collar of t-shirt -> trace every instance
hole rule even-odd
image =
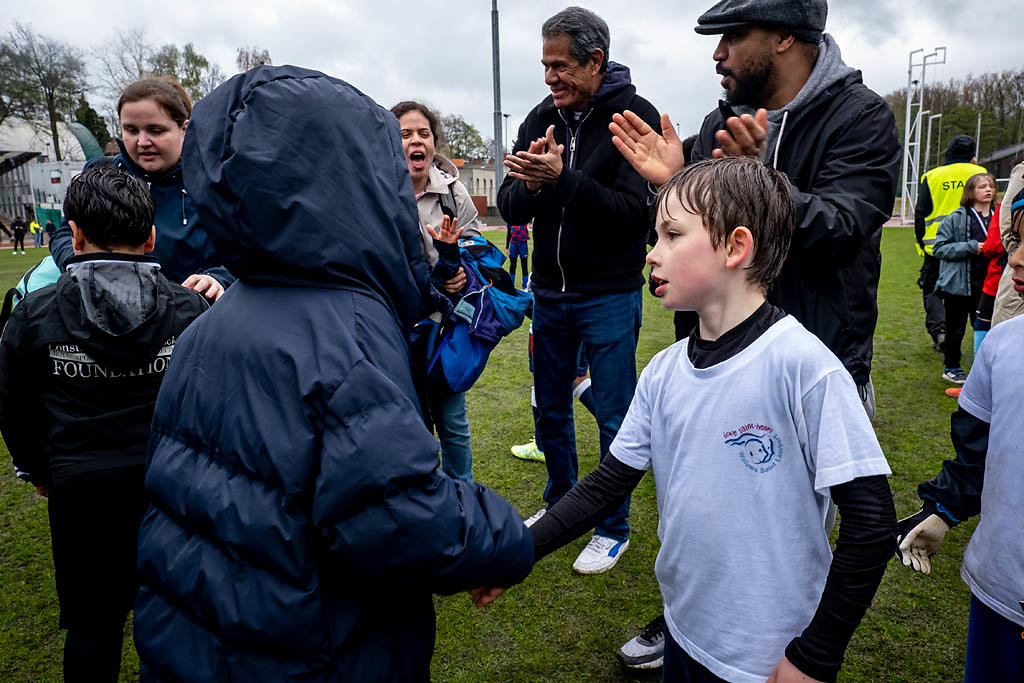
[[[699,324],[690,334],[688,342],[688,357],[695,368],[704,369],[723,362],[736,355],[749,346],[775,323],[787,315],[779,308],[766,301],[746,319],[713,341],[704,340],[699,337]]]

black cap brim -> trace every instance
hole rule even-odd
[[[710,23],[699,25],[694,28],[695,32],[702,35],[711,35],[722,34],[727,31],[747,25],[751,22],[725,22],[723,23]]]

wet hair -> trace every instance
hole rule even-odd
[[[992,199],[990,203],[989,209],[993,211],[996,205],[997,185],[995,176],[989,173],[978,173],[971,176],[965,183],[963,192],[960,203],[961,206],[969,208],[973,205],[976,188],[983,180],[988,180],[994,190]]]
[[[698,215],[709,234],[711,245],[717,249],[725,243],[735,228],[743,226],[750,230],[753,240],[754,255],[748,268],[748,278],[767,291],[778,276],[788,253],[794,230],[794,205],[789,181],[785,174],[769,167],[758,160],[742,157],[729,157],[723,159],[707,160],[686,166],[658,191],[657,202],[658,211],[673,219],[667,208],[668,199],[675,196],[685,211]]]
[[[63,206],[64,215],[69,220],[73,220],[78,228],[89,242],[102,249],[110,249],[114,247],[137,247],[148,241],[154,222],[155,206],[146,183],[140,179],[113,166],[105,165],[89,168],[73,179],[68,187]]]
[[[600,66],[600,72],[606,72],[609,58],[610,32],[607,23],[592,11],[576,6],[571,6],[559,12],[544,22],[541,32],[542,38],[546,40],[556,35],[566,35],[570,40],[570,54],[582,65],[588,61],[595,50],[602,50],[603,60]]]
[[[148,77],[137,80],[125,88],[117,103],[117,111],[119,116],[125,103],[152,100],[180,127],[184,126],[186,121],[190,118],[192,110],[192,102],[187,92],[176,80],[170,77],[163,76],[159,77]]]
[[[444,137],[443,132],[441,128],[439,116],[426,105],[416,101],[409,100],[396,103],[390,110],[395,117],[399,119],[408,112],[415,111],[420,113],[427,119],[434,140],[435,148],[439,149],[443,143]]]

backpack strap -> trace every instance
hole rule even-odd
[[[453,220],[457,220],[457,206],[454,193],[454,182],[449,185],[449,193],[441,195],[440,200],[441,207],[443,214]]]
[[[17,288],[11,288],[6,292],[0,313],[0,334],[3,330],[11,315],[14,304],[14,298],[16,297],[21,298],[21,294]]]

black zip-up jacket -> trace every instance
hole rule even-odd
[[[880,245],[882,226],[891,215],[902,159],[894,116],[882,98],[863,85],[859,70],[832,84],[802,109],[788,113],[780,133],[776,168],[790,176],[796,208],[796,227],[790,253],[768,299],[798,320],[834,352],[859,385],[867,384],[870,373],[873,335],[877,319],[876,297],[881,263]],[[724,101],[704,119],[694,150],[694,160],[707,159],[718,145],[714,135],[734,113]],[[774,148],[765,156],[770,163],[776,158]]]
[[[611,61],[601,84],[576,126],[571,112],[557,109],[550,95],[535,107],[520,126],[512,153],[528,149],[530,141],[544,136],[549,125],[555,125],[555,141],[564,145],[562,173],[557,182],[532,194],[523,182],[506,176],[498,191],[498,207],[506,224],[524,224],[533,219],[533,254],[532,283],[541,289],[584,294],[605,294],[632,290],[644,284],[645,243],[652,225],[648,199],[651,195],[646,183],[614,147],[608,127],[613,113],[631,110],[656,129],[660,129],[659,114],[649,102],[637,95],[626,67]]]
[[[144,464],[155,402],[177,336],[209,306],[200,294],[167,281],[151,257],[114,253],[78,255],[68,260],[70,268],[54,284],[30,293],[14,310],[0,341],[0,428],[14,464],[24,478],[41,487],[52,480],[98,470]]]

